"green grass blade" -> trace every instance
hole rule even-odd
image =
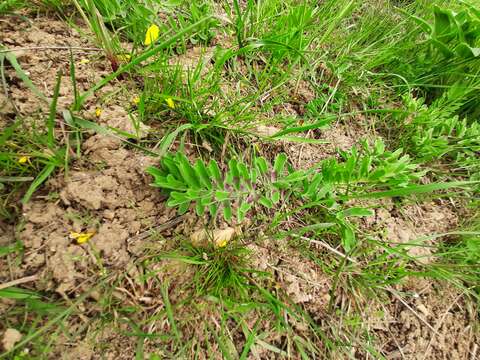
[[[179,345],[181,342],[181,335],[176,325],[172,306],[171,305],[168,295],[168,287],[166,286],[162,286],[161,291],[167,316],[171,327],[171,329],[177,340]]]
[[[22,199],[22,203],[24,204],[28,203],[28,202],[33,194],[42,183],[50,176],[57,166],[56,164],[47,164],[44,168],[35,179],[30,186]]]
[[[48,103],[50,101],[45,96],[33,83],[27,75],[23,70],[18,62],[16,57],[14,56],[13,52],[7,52],[2,55],[10,62],[10,63],[14,69],[17,75],[33,93],[37,96],[42,100]],[[0,49],[4,49],[4,48],[0,46]]]
[[[54,133],[56,113],[57,104],[62,76],[62,72],[60,70],[57,75],[57,79],[56,84],[54,90],[53,98],[50,104],[50,109],[49,116],[47,122],[47,142],[50,149],[54,149],[55,145],[55,140]]]

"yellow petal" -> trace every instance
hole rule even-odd
[[[30,157],[26,156],[23,156],[19,158],[18,163],[23,164],[24,164],[28,161]]]
[[[154,24],[152,24],[148,29],[146,33],[146,35],[144,43],[145,45],[149,45],[156,41],[158,39],[160,30],[158,26]]]
[[[95,113],[96,117],[100,117],[102,113],[102,109],[100,108],[96,108]]]
[[[165,100],[169,108],[170,107],[171,109],[175,109],[175,105],[174,100],[170,97],[168,98],[165,99]]]
[[[90,60],[85,58],[80,60],[80,64],[86,64],[90,62]]]
[[[216,247],[220,248],[225,247],[235,234],[235,229],[228,227],[228,228],[220,230],[214,230],[213,235],[213,240]]]
[[[70,232],[70,238],[75,239],[77,244],[82,244],[87,242],[92,238],[95,233],[96,232],[88,232],[84,233]]]
[[[131,59],[131,55],[129,54],[119,54],[118,56],[117,54],[117,59],[121,62],[129,62]]]
[[[226,246],[228,242],[227,240],[225,240],[221,241],[221,242],[217,244],[217,247],[221,248]]]
[[[132,102],[134,105],[138,105],[140,102],[140,98],[141,97],[137,96],[133,98],[132,101]]]

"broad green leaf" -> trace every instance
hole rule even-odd
[[[280,200],[280,192],[278,191],[273,191],[271,197],[272,202],[275,204],[277,204]]]
[[[435,5],[434,8],[434,34],[437,38],[445,35],[449,35],[452,31],[453,20],[453,16],[451,11],[446,9],[442,9]]]
[[[196,163],[195,164],[195,171],[197,176],[200,180],[201,184],[205,187],[209,189],[213,188],[212,187],[211,181],[209,176],[208,173],[207,169],[204,164],[200,159],[197,159]]]
[[[232,220],[232,209],[230,203],[231,202],[225,201],[223,203],[223,212],[225,220],[229,222]]]
[[[263,196],[258,200],[260,204],[270,209],[271,208],[273,207],[273,202],[269,199],[264,196]]]
[[[240,176],[239,171],[237,167],[238,163],[235,159],[231,159],[228,164],[229,170],[227,176],[227,183],[230,183],[232,186],[233,184],[238,191],[239,188],[239,184]]]
[[[342,245],[346,252],[349,252],[355,247],[356,243],[356,238],[355,233],[349,224],[341,224],[340,229],[342,241]]]
[[[163,138],[160,143],[159,150],[159,156],[161,157],[165,154],[166,154],[172,144],[180,133],[193,127],[193,124],[183,124],[175,129],[174,131],[163,137]]]
[[[188,185],[194,188],[200,188],[200,184],[198,179],[193,168],[190,164],[190,163],[184,154],[178,151],[176,159],[179,167],[179,170],[183,178]]]
[[[447,47],[444,43],[434,38],[431,38],[430,40],[435,47],[447,58],[449,58],[453,56],[454,54],[454,52]]]
[[[178,209],[178,213],[181,215],[185,214],[189,209],[190,203],[183,203],[179,205]]]
[[[219,186],[220,184],[223,188],[223,178],[222,178],[220,170],[217,163],[214,159],[211,159],[208,166],[208,169],[210,173],[216,181]]]
[[[212,203],[209,207],[209,211],[213,219],[217,215],[218,209],[218,205],[216,203]]]
[[[455,52],[460,56],[465,59],[467,59],[476,58],[480,56],[480,48],[476,47],[470,47],[468,44],[464,43],[459,43],[455,49]]]
[[[203,216],[205,211],[205,206],[200,203],[202,202],[196,202],[196,212],[198,216]]]
[[[252,207],[252,205],[248,203],[244,202],[246,203],[242,203],[241,206],[238,207],[237,212],[237,217],[239,222],[242,222],[246,216],[246,215],[248,212]]]
[[[277,155],[277,156],[274,163],[274,170],[277,176],[280,176],[282,173],[284,169],[285,164],[287,160],[287,156],[285,153],[281,153]]]
[[[164,156],[162,159],[162,165],[167,168],[168,172],[172,175],[177,179],[179,180],[182,179],[179,169],[176,163],[172,157],[168,156]]]
[[[244,180],[251,181],[250,175],[249,171],[247,167],[244,163],[241,162],[237,164],[238,171],[241,176]]]
[[[268,170],[268,165],[266,160],[262,157],[256,157],[254,161],[256,166],[260,173],[261,174],[266,174]]]

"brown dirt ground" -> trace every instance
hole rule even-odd
[[[74,163],[68,174],[59,174],[51,179],[23,210],[23,220],[14,233],[11,226],[1,225],[0,245],[7,244],[17,238],[24,243],[25,253],[19,267],[0,264],[0,283],[35,274],[39,279],[29,286],[38,290],[55,291],[64,296],[73,297],[89,289],[102,269],[120,273],[132,268],[150,242],[143,234],[176,218],[175,212],[165,207],[159,192],[149,186],[150,180],[144,173],[145,167],[154,163],[155,159],[125,147],[120,139],[105,135],[92,135],[82,144],[83,156]],[[473,314],[457,289],[440,289],[433,283],[415,279],[396,290],[414,295],[405,300],[425,321],[419,320],[416,314],[395,298],[381,308],[373,308],[366,320],[383,342],[382,348],[388,359],[467,359],[475,341],[471,321]],[[61,69],[68,75],[69,50],[49,47],[61,46],[92,47],[90,43],[62,22],[48,17],[37,17],[29,24],[19,18],[0,19],[0,42],[13,49],[21,65],[36,85],[48,95],[52,95],[57,71]],[[274,272],[278,285],[296,303],[301,305],[316,318],[323,319],[330,299],[331,280],[318,266],[290,248],[268,239],[246,245],[253,253],[252,264],[256,269]],[[442,202],[405,206],[399,211],[387,201],[362,227],[377,229],[380,237],[392,242],[404,243],[420,236],[452,229],[459,222],[455,212]],[[359,139],[354,127],[338,124],[320,135],[330,143],[326,145],[281,144],[285,151],[298,160],[298,167],[305,167],[335,153],[336,148],[348,149]],[[88,334],[84,341],[71,345],[63,338],[69,353],[62,358],[97,359],[99,348],[92,346],[93,339],[97,344],[108,344],[104,353],[107,359],[131,359],[135,351],[135,339],[107,329],[100,333]],[[85,114],[101,124],[113,126],[129,132],[134,131],[128,115],[131,105],[124,107],[125,99],[114,98],[102,103],[103,96],[116,89],[108,86],[87,103]],[[74,49],[78,81],[83,91],[110,71],[98,52]],[[9,93],[20,115],[26,119],[38,117],[47,110],[15,76],[12,70],[7,70]],[[188,235],[200,227],[196,219],[191,219],[162,232],[161,236],[168,239],[176,233]],[[64,108],[72,102],[72,92],[69,77],[65,75],[60,89],[59,108]],[[79,232],[89,230],[97,232],[88,245],[76,245],[69,236],[71,231]],[[194,50],[186,55],[189,64],[201,52]],[[155,342],[146,340],[146,353],[155,349]],[[135,295],[137,302],[152,296],[145,292]],[[97,120],[94,115],[95,108],[99,106],[104,110]],[[5,116],[0,124],[10,122],[7,116],[13,109],[0,113]],[[258,358],[272,358],[257,348]],[[422,248],[412,248],[422,251],[427,259],[432,255]],[[163,306],[158,301],[151,306]],[[22,49],[41,46],[41,49]],[[204,336],[193,332],[191,336]]]

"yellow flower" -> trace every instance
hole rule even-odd
[[[227,240],[224,240],[220,242],[217,244],[218,249],[219,248],[221,248],[226,246],[228,242]]]
[[[171,109],[175,109],[175,105],[174,100],[170,97],[169,97],[165,99],[165,101],[169,108],[170,107]]]
[[[102,112],[102,109],[100,108],[96,108],[95,113],[95,115],[97,118],[101,116]]]
[[[121,62],[127,63],[128,62],[131,60],[131,55],[129,54],[119,54],[118,56],[117,54],[117,59]]]
[[[85,58],[84,58],[80,60],[80,64],[86,64],[90,62],[90,60]]]
[[[213,235],[213,241],[216,247],[218,248],[222,248],[226,246],[230,240],[234,237],[235,233],[235,229],[228,227],[228,228],[220,230],[214,230]]]
[[[139,98],[141,97],[137,96],[132,99],[132,102],[134,105],[138,105],[139,104],[141,99]]]
[[[84,233],[70,232],[70,238],[75,240],[77,244],[82,244],[87,242],[92,238],[95,233],[96,232],[86,232]]]
[[[23,164],[25,164],[28,160],[29,162],[30,157],[28,156],[23,156],[19,158],[18,163]]]
[[[158,39],[160,30],[158,26],[154,24],[152,24],[147,30],[145,38],[144,44],[148,46],[149,45],[153,43]]]

